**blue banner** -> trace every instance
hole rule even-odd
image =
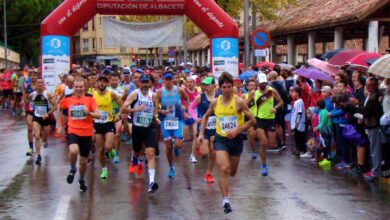
[[[46,36],[42,37],[42,55],[62,56],[64,55],[66,56],[70,56],[70,38],[65,36],[53,35],[49,36]]]
[[[234,38],[216,38],[212,40],[212,70],[214,74],[215,80],[219,77],[222,72],[229,72],[234,78],[238,78],[239,60],[239,56],[238,39]]]

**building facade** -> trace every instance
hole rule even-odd
[[[19,67],[20,61],[20,54],[8,48],[7,51],[7,67],[11,68],[14,67]],[[5,48],[2,46],[0,46],[0,68],[5,68]]]

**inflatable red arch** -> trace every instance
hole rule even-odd
[[[69,70],[71,62],[71,37],[75,34],[96,14],[109,15],[185,15],[195,23],[210,38],[211,52],[210,61],[211,69],[215,76],[219,75],[222,71],[227,71],[237,78],[238,74],[238,43],[239,31],[236,22],[212,0],[64,0],[41,24],[41,60],[43,75],[48,84],[55,83],[52,75]]]

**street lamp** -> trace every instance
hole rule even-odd
[[[250,60],[249,59],[249,4],[248,0],[244,0],[244,56],[245,70],[247,70],[248,69]]]
[[[7,28],[6,24],[7,26],[6,15],[6,0],[3,0],[3,6],[4,22],[4,46],[5,56],[4,67],[7,68],[8,51],[7,50]]]

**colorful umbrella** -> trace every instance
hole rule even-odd
[[[364,61],[370,66],[378,60],[380,58],[375,58],[371,59]]]
[[[341,66],[345,65],[348,60],[357,55],[361,53],[365,53],[365,52],[360,50],[348,49],[349,50],[344,50],[340,52],[333,57],[329,60],[329,64],[336,66]]]
[[[289,64],[283,63],[278,63],[280,64],[276,64],[279,65],[282,69],[287,70],[289,70],[294,66]]]
[[[387,54],[378,59],[378,60],[369,67],[368,72],[371,73],[376,74],[383,77],[388,78],[390,78],[390,54]]]
[[[333,83],[334,85],[334,81],[332,77],[326,73],[318,69],[314,68],[302,68],[295,70],[293,73],[310,79],[317,80],[327,81]]]
[[[343,48],[341,48],[331,51],[326,52],[323,54],[322,55],[320,58],[322,60],[328,60],[330,59],[337,54],[342,51],[346,49]]]
[[[346,63],[347,64],[355,66],[359,66],[366,67],[367,70],[369,66],[366,61],[373,59],[377,59],[381,57],[382,57],[382,55],[377,53],[372,53],[364,52],[366,53],[361,53],[356,55],[349,59]]]
[[[266,66],[269,68],[267,69],[271,69],[271,71],[276,64],[272,62],[259,62],[255,65],[257,66],[255,67],[262,68]]]
[[[239,77],[240,77],[241,81],[243,81],[250,78],[254,75],[258,73],[252,70],[247,70],[249,71],[246,71],[242,73],[241,73]]]
[[[307,62],[308,64],[321,70],[322,71],[331,75],[333,75],[337,74],[338,70],[339,69],[331,65],[327,62],[320,60],[316,58],[314,58],[307,60]]]

